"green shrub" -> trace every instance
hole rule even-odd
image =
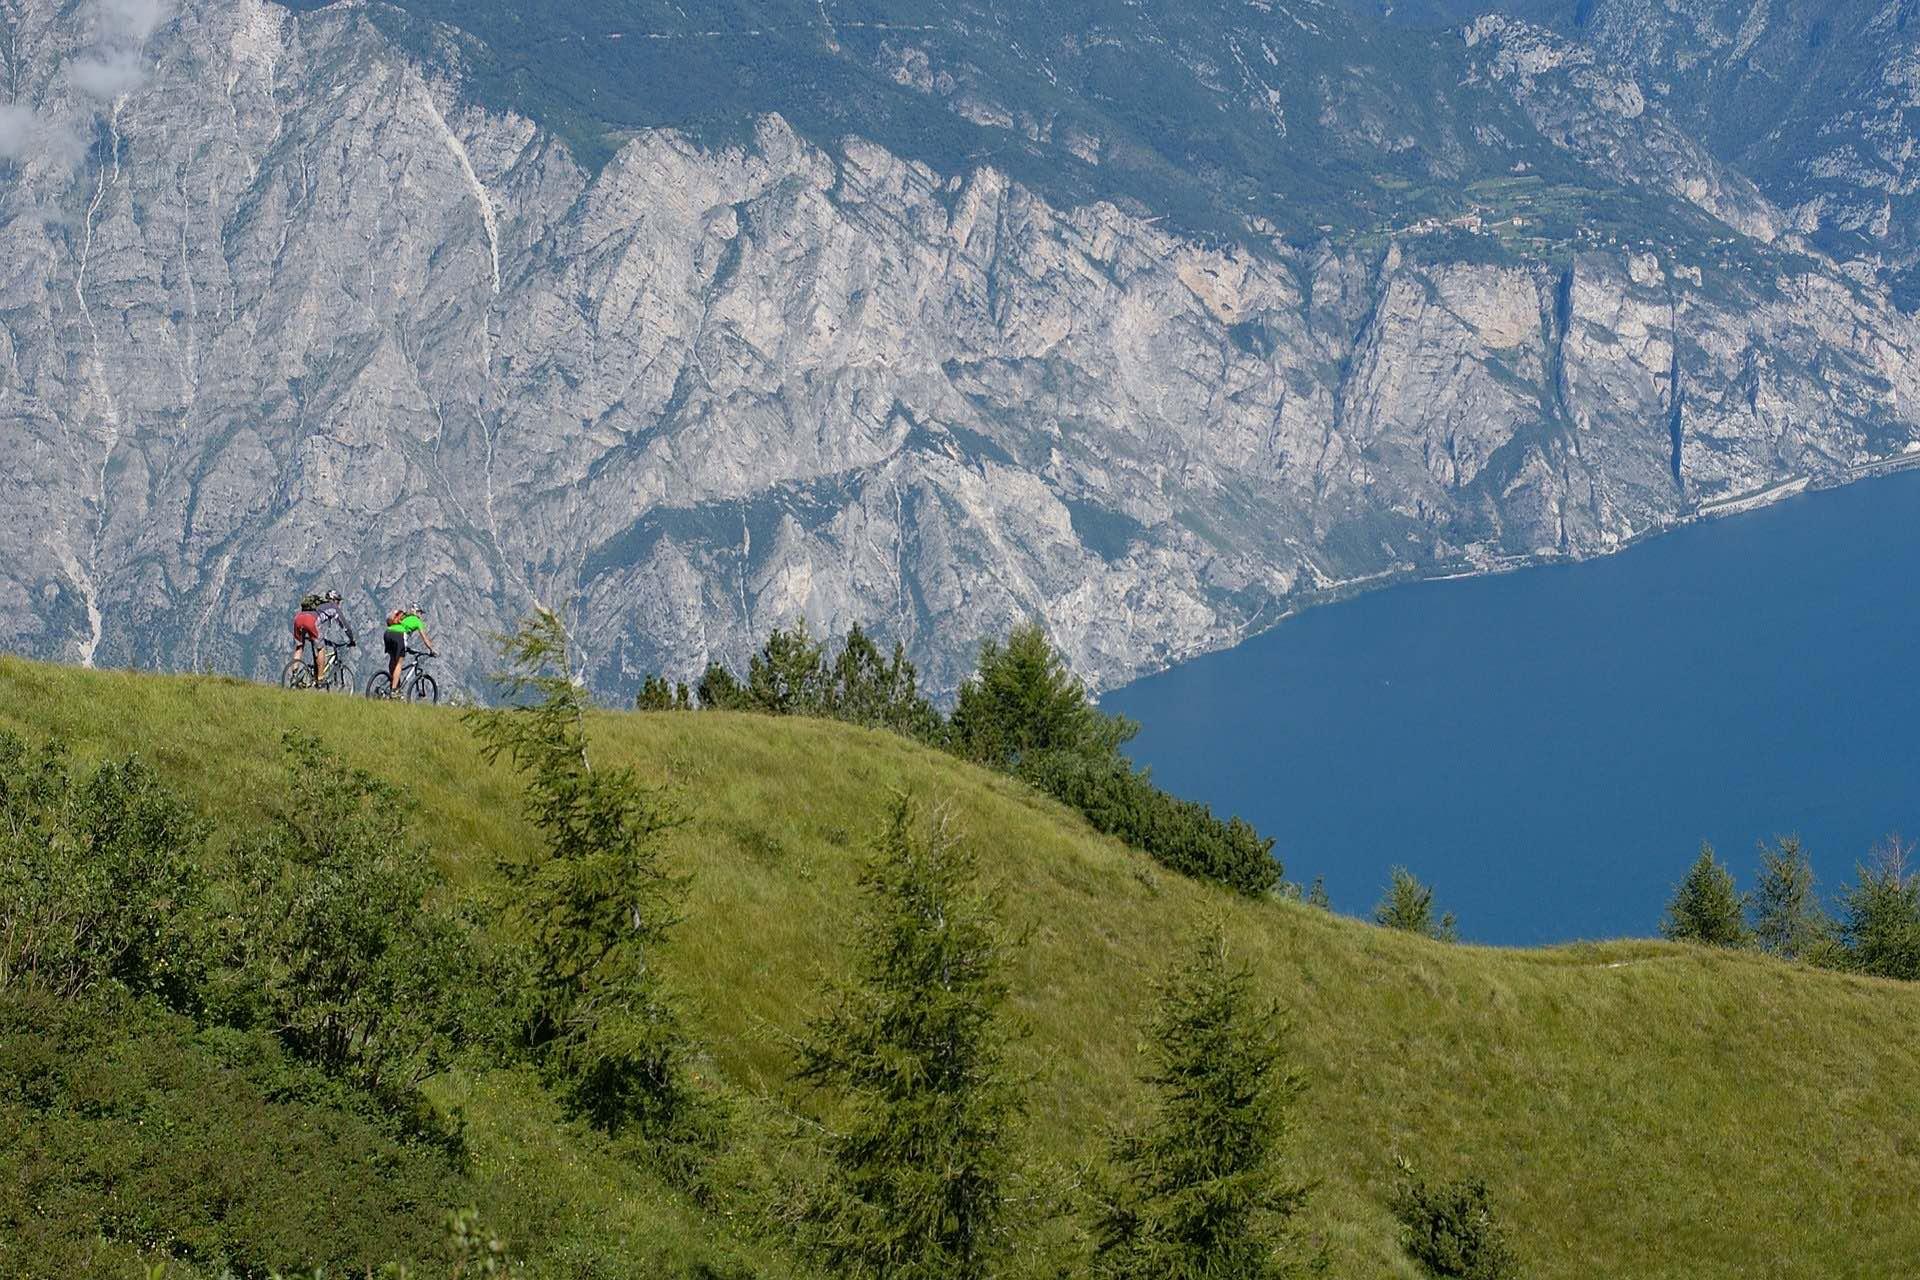
[[[294,1053],[371,1091],[401,1098],[445,1068],[466,1036],[469,1006],[479,1001],[479,972],[467,922],[439,904],[446,886],[409,822],[409,807],[396,787],[341,764],[309,737],[287,736],[289,796],[268,831],[241,844],[217,895],[215,931],[220,941],[219,967],[209,986],[211,1011],[238,1026],[273,1028]]]
[[[1393,1192],[1389,1207],[1402,1225],[1401,1245],[1428,1276],[1466,1280],[1509,1280],[1518,1274],[1518,1259],[1496,1218],[1488,1189],[1482,1181],[1470,1178],[1435,1187],[1428,1186],[1404,1160],[1399,1164],[1400,1180]]]
[[[199,949],[191,934],[192,914],[206,888],[196,860],[203,848],[206,825],[138,759],[102,765],[86,778],[75,778],[57,748],[34,751],[12,734],[0,734],[0,992],[29,989],[74,998],[111,979],[181,1004],[190,1002],[199,982]]]
[[[141,1259],[171,1258],[209,1276],[327,1268],[329,1274],[359,1274],[389,1261],[428,1262],[440,1257],[442,1207],[472,1201],[474,1189],[440,1149],[399,1137],[381,1114],[315,1070],[288,1059],[265,1033],[195,1030],[185,1019],[109,989],[80,1002],[61,1001],[39,993],[0,993],[0,1274],[14,1280],[141,1276]]]
[[[1284,872],[1272,853],[1274,843],[1238,817],[1223,823],[1205,805],[1176,798],[1152,785],[1149,776],[1116,753],[1091,756],[1069,751],[1046,751],[1025,756],[1019,775],[1030,784],[1082,813],[1094,828],[1142,850],[1175,871],[1224,884],[1250,897],[1273,890]]]
[[[899,732],[1016,776],[1086,815],[1098,831],[1116,836],[1178,872],[1222,883],[1253,897],[1271,891],[1281,883],[1282,869],[1271,853],[1273,844],[1239,818],[1221,822],[1207,806],[1170,797],[1119,752],[1138,729],[1131,721],[1099,712],[1037,623],[1015,626],[1004,643],[991,639],[982,646],[977,672],[961,689],[953,717],[947,722],[917,688],[917,672],[897,642],[889,659],[857,624],[830,665],[824,648],[810,639],[804,625],[774,632],[753,660],[745,684],[716,664],[699,683],[700,704],[721,709],[827,717]]]

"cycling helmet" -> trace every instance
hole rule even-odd
[[[331,589],[325,593],[324,598],[328,603],[338,603],[342,601],[342,594],[336,589]]]

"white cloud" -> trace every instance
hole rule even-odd
[[[69,77],[73,84],[84,93],[97,98],[110,99],[135,90],[145,83],[147,74],[138,50],[120,47],[98,48],[74,61],[69,68]]]
[[[98,8],[101,21],[110,31],[142,43],[172,16],[171,0],[98,0]]]
[[[0,104],[0,161],[26,162],[41,159],[57,168],[72,169],[82,160],[85,148],[84,140],[71,124],[42,117],[30,108],[16,104]]]
[[[39,125],[38,118],[31,109],[13,104],[0,104],[0,160],[15,160],[23,156],[32,144]]]
[[[100,99],[111,99],[140,88],[148,78],[140,47],[158,28],[172,17],[172,0],[95,0],[95,12],[101,35],[95,47],[69,65],[69,78],[81,92]]]

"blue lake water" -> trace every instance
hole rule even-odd
[[[1167,790],[1243,816],[1271,836],[1292,880],[1323,876],[1337,911],[1369,914],[1397,863],[1436,887],[1436,904],[1457,913],[1464,938],[1510,945],[1655,933],[1666,901],[1704,838],[1714,843],[1745,889],[1754,880],[1756,841],[1796,831],[1808,842],[1824,895],[1832,896],[1879,837],[1920,828],[1920,471],[1792,499],[1758,512],[1689,526],[1604,559],[1492,577],[1399,586],[1307,612],[1233,650],[1200,658],[1107,695],[1102,705],[1143,723],[1131,752]]]

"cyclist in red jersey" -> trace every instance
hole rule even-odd
[[[354,647],[357,641],[341,607],[341,593],[335,589],[321,594],[314,594],[303,598],[293,620],[292,628],[294,637],[292,661],[301,661],[304,646],[312,645],[314,678],[315,686],[320,687],[324,682],[327,661],[326,644],[338,642],[338,634],[344,631],[346,647]]]

